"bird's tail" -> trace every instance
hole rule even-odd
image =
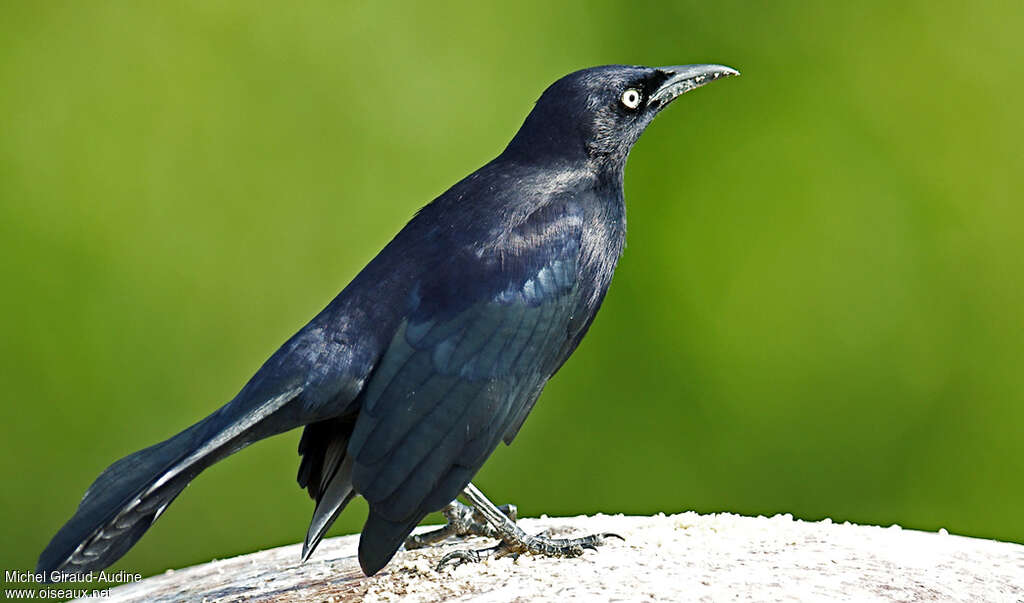
[[[262,429],[258,425],[301,393],[300,386],[255,405],[245,404],[242,395],[205,419],[169,439],[122,458],[106,469],[87,490],[73,517],[60,529],[40,556],[37,569],[49,579],[54,571],[76,574],[102,569],[112,564],[129,550],[192,479],[209,466],[255,441],[291,427]]]

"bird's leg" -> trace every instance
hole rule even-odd
[[[603,544],[607,538],[625,539],[615,533],[602,533],[574,539],[560,539],[526,534],[517,524],[486,498],[480,490],[471,483],[464,489],[462,496],[472,504],[475,512],[484,517],[490,525],[495,537],[501,539],[501,543],[493,547],[480,550],[458,550],[447,554],[439,561],[438,570],[451,561],[457,565],[466,562],[477,562],[489,557],[499,558],[509,555],[516,556],[527,553],[556,557],[576,557],[582,555],[584,549],[594,549]]]
[[[443,526],[437,529],[419,534],[410,535],[405,542],[405,549],[411,550],[428,546],[442,541],[450,537],[480,536],[487,538],[499,538],[498,533],[481,513],[473,508],[461,503],[456,500],[448,504],[442,511],[447,523]],[[513,522],[517,520],[517,508],[513,505],[503,505],[497,508],[501,514]]]

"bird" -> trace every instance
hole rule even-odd
[[[624,171],[629,152],[655,116],[681,94],[739,72],[717,63],[655,67],[609,65],[582,69],[560,78],[544,90],[516,134],[499,155],[424,206],[322,311],[277,349],[228,403],[178,434],[112,463],[89,487],[72,517],[62,526],[39,556],[37,572],[82,574],[108,567],[125,554],[193,479],[207,467],[257,441],[302,427],[298,481],[315,503],[301,558],[306,560],[353,497],[362,496],[370,508],[359,540],[358,561],[365,576],[380,572],[402,547],[413,548],[453,535],[484,534],[502,541],[490,550],[452,552],[441,561],[472,562],[489,555],[530,553],[570,558],[603,543],[612,533],[563,540],[525,534],[515,522],[515,507],[495,507],[471,481],[500,442],[512,443],[548,381],[581,343],[604,300],[625,242]],[[442,509],[449,523],[431,535],[409,536],[426,515]]]

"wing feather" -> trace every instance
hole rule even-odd
[[[583,212],[570,202],[533,215],[510,237],[516,241],[515,249],[465,255],[415,292],[408,317],[398,330],[366,386],[362,406],[347,449],[353,460],[352,482],[354,489],[369,501],[374,522],[400,527],[447,504],[463,489],[512,424],[526,413],[559,363],[581,295],[577,282]]]

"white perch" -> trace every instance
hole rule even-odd
[[[442,554],[455,548],[480,548],[492,543],[477,538],[416,551],[401,551],[381,573],[368,579],[361,574],[356,558],[358,535],[324,540],[309,563],[299,566],[300,545],[292,545],[173,571],[113,589],[109,601],[398,601],[407,602],[453,600],[464,601],[675,601],[985,601],[1024,602],[1024,545],[913,530],[794,520],[789,516],[751,518],[728,514],[704,515],[685,513],[671,516],[637,517],[600,515],[591,517],[523,519],[520,524],[531,533],[553,528],[555,534],[575,536],[607,531],[622,534],[626,542],[614,541],[577,559],[509,558],[435,571],[434,566]]]

